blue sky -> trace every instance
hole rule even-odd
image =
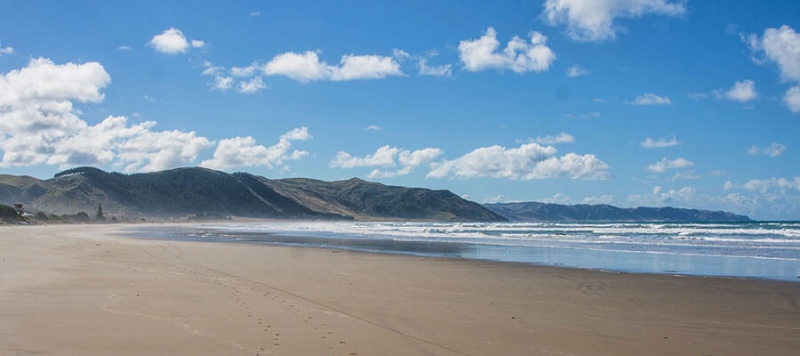
[[[272,178],[299,177],[333,180],[357,177],[386,184],[446,189],[478,202],[544,201],[569,204],[606,203],[622,206],[671,206],[733,211],[761,219],[800,219],[800,1],[549,0],[545,1],[235,1],[200,3],[192,1],[0,1],[0,174],[26,174],[46,179],[64,168],[87,165],[129,174],[187,166],[202,166],[229,172],[244,171]]]

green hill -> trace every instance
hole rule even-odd
[[[584,204],[574,205],[567,205],[533,202],[521,202],[517,203],[508,203],[486,204],[484,206],[511,221],[530,222],[570,222],[585,221],[598,222],[647,221],[653,222],[657,221],[664,222],[697,222],[750,221],[749,217],[728,212],[666,207],[651,207],[621,208],[609,205],[588,205]]]
[[[57,173],[52,179],[40,180],[30,177],[0,175],[0,203],[24,203],[28,209],[57,215],[96,211],[100,203],[106,216],[146,217],[174,217],[199,214],[286,219],[331,219],[388,220],[401,219],[455,221],[504,221],[505,219],[474,202],[467,201],[448,191],[435,191],[426,189],[389,186],[355,179],[336,182],[327,182],[310,179],[290,179],[272,180],[247,173],[230,174],[203,168],[181,168],[164,171],[129,175],[104,171],[89,167],[81,167]]]

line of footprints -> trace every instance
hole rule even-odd
[[[188,273],[204,275],[213,279],[215,284],[225,288],[219,291],[229,291],[229,295],[248,318],[253,318],[258,328],[271,339],[269,344],[259,347],[255,354],[259,356],[264,355],[281,346],[281,334],[272,324],[268,323],[266,317],[256,317],[244,297],[259,297],[268,298],[284,307],[287,311],[293,311],[298,318],[303,318],[303,322],[316,331],[325,330],[327,324],[313,320],[312,316],[302,316],[302,311],[289,300],[280,294],[284,294],[264,284],[225,273],[203,264],[183,259],[179,253],[175,254],[183,267],[174,264],[172,267],[183,269],[188,268]],[[330,344],[327,349],[331,351],[346,347],[347,342],[343,340],[337,340],[333,331],[324,331],[318,334],[321,339],[329,340]],[[357,356],[358,352],[350,352],[346,355]],[[245,291],[251,295],[244,295]]]

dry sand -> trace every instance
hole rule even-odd
[[[72,354],[87,355],[145,355],[168,354],[205,355],[696,355],[800,355],[800,283],[734,279],[625,274],[512,264],[368,254],[320,249],[128,239],[114,235],[122,226],[64,226],[0,227],[0,355]]]

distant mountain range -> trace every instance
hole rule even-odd
[[[227,173],[201,168],[181,168],[153,173],[131,174],[109,173],[92,167],[81,167],[57,173],[53,179],[41,180],[27,176],[0,175],[0,204],[24,203],[28,210],[59,215],[85,212],[93,216],[99,205],[106,217],[177,217],[191,215],[205,215],[290,219],[423,220],[448,221],[507,221],[502,217],[476,203],[465,200],[449,191],[391,186],[364,181],[356,178],[343,181],[328,182],[303,178],[273,180],[247,173]]]
[[[663,207],[653,207],[621,208],[609,205],[567,205],[531,202],[484,204],[487,208],[511,221],[528,222],[574,222],[581,221],[604,222],[648,221],[655,222],[714,222],[751,221],[749,217],[722,211],[716,211]]]
[[[524,203],[480,204],[466,200],[449,191],[384,185],[355,178],[331,182],[302,178],[279,179],[275,180],[246,173],[228,173],[202,168],[181,168],[159,172],[135,174],[120,174],[89,167],[82,167],[59,172],[52,179],[42,180],[27,176],[0,175],[0,204],[23,203],[29,212],[59,215],[68,215],[83,212],[93,217],[100,205],[105,217],[128,219],[144,217],[229,216],[286,219],[468,221],[484,222],[517,221],[537,222],[546,221],[749,221],[748,217],[725,212],[674,208],[638,208],[626,209],[605,205],[564,205],[530,202]]]

